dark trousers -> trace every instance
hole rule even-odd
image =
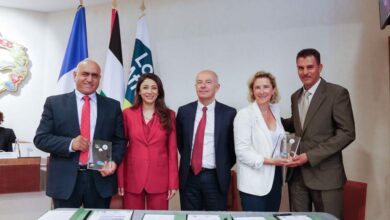
[[[258,196],[246,193],[240,191],[240,195],[242,207],[243,211],[251,211],[274,212],[278,212],[280,207],[281,200],[282,182],[282,171],[281,167],[276,167],[275,172],[273,183],[271,190],[269,193],[263,196]]]
[[[307,187],[304,182],[300,169],[294,169],[294,175],[289,182],[289,189],[290,209],[291,211],[304,212],[308,212],[312,211],[312,207],[314,204],[315,212],[326,212],[332,214],[338,218],[343,220],[343,188],[328,190],[314,190]]]
[[[66,200],[58,199],[53,198],[54,208],[80,208],[82,204],[84,208],[102,208],[106,209],[109,208],[111,197],[107,198],[102,198],[97,191],[93,178],[93,172],[97,171],[85,170],[83,171],[78,171],[77,181],[74,189],[70,198]]]
[[[195,210],[218,211],[227,211],[227,193],[222,193],[220,190],[217,175],[216,169],[203,169],[199,174],[195,176],[191,169],[189,173],[186,184],[184,188],[180,190],[180,194],[181,210]]]

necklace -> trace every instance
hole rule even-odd
[[[143,111],[143,116],[145,120],[146,121],[150,121],[152,119],[153,113],[152,111]]]

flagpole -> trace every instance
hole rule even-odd
[[[144,16],[145,15],[146,5],[145,7],[145,2],[146,1],[142,0],[141,4],[140,9],[142,13],[140,17]]]
[[[83,7],[83,0],[79,0],[79,5],[77,9],[79,9]]]
[[[117,0],[113,0],[112,3],[112,8],[116,9],[117,7]]]

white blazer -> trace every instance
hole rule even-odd
[[[252,104],[240,110],[237,114],[234,121],[234,130],[235,150],[237,158],[238,189],[243,192],[258,196],[263,196],[269,193],[273,184],[275,170],[275,166],[262,164],[264,163],[264,158],[271,158],[274,149],[274,145],[272,141],[271,134],[268,128],[260,110],[256,102],[253,102]],[[276,123],[283,129],[280,118],[280,111],[277,105],[271,103],[270,106],[271,110],[276,120]]]

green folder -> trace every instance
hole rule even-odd
[[[219,216],[221,220],[233,220],[232,216],[229,214],[220,214]]]
[[[182,213],[175,213],[175,220],[186,220],[186,214]]]
[[[321,220],[321,219],[318,215],[312,214],[307,215],[314,220]]]
[[[79,208],[71,217],[70,220],[83,220],[87,219],[89,215],[90,215],[92,211],[91,210],[87,210],[83,208]]]

